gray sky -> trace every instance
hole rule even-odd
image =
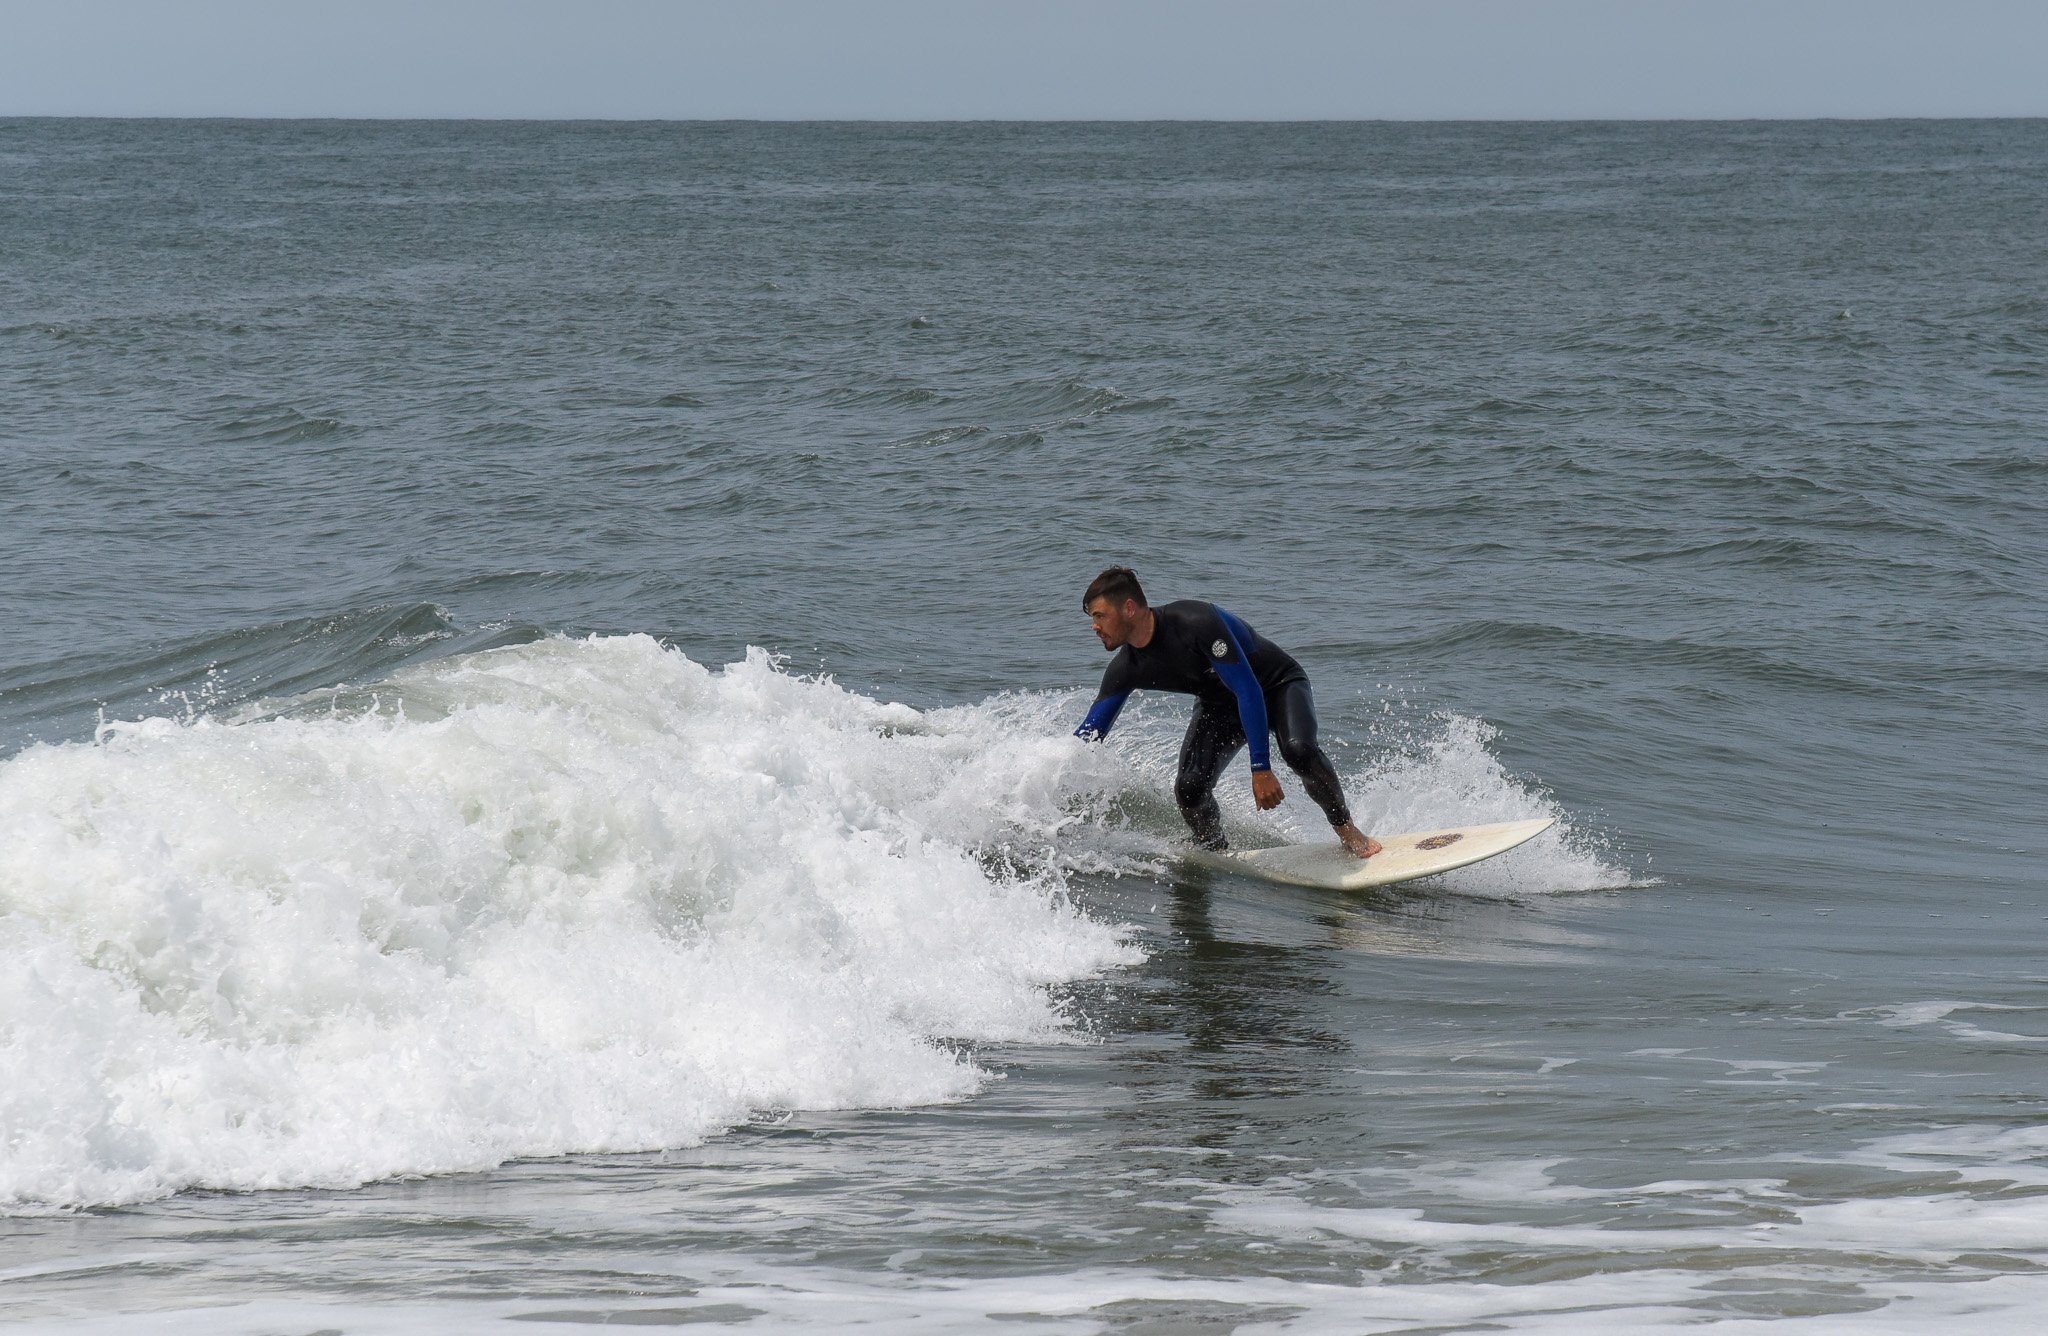
[[[576,0],[327,0],[0,0],[0,115],[963,119],[1686,118],[2048,115],[2048,0],[1261,0],[837,0]]]

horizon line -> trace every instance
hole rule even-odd
[[[544,116],[455,115],[158,114],[0,112],[0,123],[30,121],[260,122],[514,124],[920,125],[1480,125],[1767,124],[2048,121],[2048,112],[1998,115],[1968,114],[1679,116],[1261,117],[888,117],[628,116],[582,115]]]

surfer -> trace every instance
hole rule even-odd
[[[1087,587],[1083,601],[1098,639],[1115,654],[1104,675],[1097,699],[1075,735],[1092,741],[1106,737],[1130,692],[1141,688],[1195,695],[1194,712],[1181,746],[1175,798],[1198,844],[1214,851],[1228,849],[1213,789],[1229,761],[1249,742],[1254,801],[1262,811],[1280,804],[1285,793],[1270,768],[1269,732],[1278,736],[1280,752],[1349,851],[1363,860],[1382,848],[1354,825],[1335,770],[1316,742],[1317,726],[1309,680],[1299,663],[1235,616],[1213,604],[1187,599],[1151,609],[1133,570],[1120,566],[1107,569]]]

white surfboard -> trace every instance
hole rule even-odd
[[[1455,827],[1412,833],[1375,836],[1383,847],[1382,852],[1362,861],[1337,842],[1293,845],[1228,853],[1217,857],[1230,868],[1277,882],[1320,888],[1354,890],[1397,883],[1456,869],[1513,849],[1550,827],[1555,819],[1534,820]]]

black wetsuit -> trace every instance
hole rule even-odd
[[[1292,656],[1260,637],[1240,619],[1211,603],[1183,600],[1153,608],[1154,632],[1144,649],[1127,644],[1116,653],[1104,675],[1098,697],[1076,736],[1106,737],[1131,690],[1154,689],[1194,695],[1197,701],[1181,750],[1174,795],[1199,844],[1216,850],[1227,847],[1213,788],[1230,759],[1249,741],[1253,771],[1270,770],[1268,733],[1278,734],[1282,756],[1335,828],[1347,824],[1351,818],[1335,770],[1315,742],[1317,727],[1308,677]]]

